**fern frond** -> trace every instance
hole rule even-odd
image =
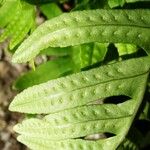
[[[67,14],[60,15],[60,16],[50,20],[41,25],[28,39],[23,42],[14,55],[13,62],[25,62],[30,60],[36,56],[42,50],[48,47],[64,47],[77,45],[86,43],[95,42],[108,43],[112,42],[117,43],[130,43],[141,46],[143,48],[149,53],[149,49],[150,29],[149,30],[150,24],[150,18],[149,20],[150,10],[145,10],[139,9],[141,10],[94,10],[74,12]]]
[[[25,120],[21,123],[15,126],[15,131],[21,134],[18,138],[19,141],[27,145],[32,149],[41,150],[53,149],[66,150],[78,149],[81,150],[95,150],[99,149],[108,150],[115,150],[125,137],[128,131],[140,105],[144,94],[147,80],[150,68],[150,60],[148,56],[143,58],[133,59],[116,63],[76,74],[54,80],[30,88],[17,95],[9,107],[10,110],[28,113],[33,113],[48,114],[42,119],[36,119],[34,118]],[[110,133],[115,135],[113,137],[91,141],[86,140],[82,137],[97,133]],[[105,103],[105,98],[119,95],[124,95],[132,98],[118,104]],[[100,100],[97,104],[94,101]]]
[[[92,101],[98,98],[98,99],[103,98],[110,94],[110,90],[112,94],[112,96],[116,94],[117,96],[122,91],[126,92],[121,94],[127,94],[128,96],[132,96],[127,89],[132,85],[129,84],[133,84],[133,81],[129,79],[129,83],[127,78],[128,77],[137,76],[139,73],[142,74],[149,71],[149,57],[147,57],[146,61],[143,61],[143,59],[138,59],[138,62],[133,59],[133,60],[126,61],[106,66],[103,66],[97,69],[94,69],[62,78],[55,80],[50,81],[39,86],[32,87],[26,90],[21,94],[17,96],[11,104],[10,107],[11,110],[23,112],[28,113],[50,113],[64,109],[66,109],[69,107],[74,107],[79,106]],[[122,83],[122,87],[117,90],[113,87],[115,86],[116,87],[120,82]],[[102,86],[97,86],[101,83],[106,83]],[[73,99],[69,103],[67,102],[69,99]],[[105,92],[105,87],[109,87]],[[33,110],[32,106],[37,106]],[[86,94],[82,96],[82,92]],[[52,103],[51,107],[48,103]],[[76,100],[76,103],[74,103],[74,100]],[[111,80],[113,81],[109,83],[108,81],[112,81]],[[94,95],[91,94],[92,91]],[[137,82],[136,86],[139,83]],[[90,87],[91,88],[86,88],[86,87]],[[134,67],[131,66],[134,65]],[[80,99],[81,97],[82,101]],[[65,104],[68,103],[68,105]],[[146,62],[147,64],[144,63]],[[96,87],[93,86],[95,85]],[[40,105],[40,110],[39,108]]]
[[[2,28],[3,27],[6,25],[8,25],[4,28],[4,32],[0,35],[0,42],[3,42],[5,39],[10,38],[10,46],[9,44],[10,49],[12,49],[16,46],[22,41],[33,26],[34,26],[35,10],[34,6],[33,6],[29,4],[24,2],[20,2],[19,0],[16,1],[6,1],[2,7],[0,9],[0,17],[2,17],[1,22],[0,24]],[[15,8],[16,6],[16,10]],[[2,13],[2,16],[1,15]]]
[[[19,12],[20,5],[20,1],[18,0],[5,0],[4,2],[3,0],[2,6],[0,8],[0,28],[2,28],[6,26],[11,20],[12,22],[12,18],[13,20],[15,15],[16,17],[18,10]]]
[[[125,3],[130,3],[143,2],[150,2],[150,0],[108,0],[108,3],[111,8],[112,8],[120,6],[122,7]]]
[[[119,43],[114,45],[117,47],[118,51],[118,52],[120,56],[134,53],[138,51],[138,50],[137,46],[132,44],[127,44]]]

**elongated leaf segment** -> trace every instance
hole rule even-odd
[[[32,70],[18,78],[14,84],[14,88],[20,90],[24,90],[24,89],[34,85],[42,83],[53,79],[58,78],[73,71],[74,66],[72,60],[69,58],[60,58],[55,60],[49,61],[37,67],[35,71]]]
[[[149,53],[150,47],[149,43],[150,35],[150,20],[149,16],[150,14],[150,10],[143,9],[137,10],[105,10],[101,9],[99,10],[79,11],[61,15],[57,17],[46,22],[36,29],[36,31],[26,40],[22,43],[14,55],[13,62],[20,62],[18,63],[26,62],[30,60],[40,53],[40,51],[48,47],[64,47],[77,45],[87,43],[93,42],[110,43],[110,42],[117,43],[131,43],[139,46],[143,48]]]
[[[6,1],[0,10],[0,17],[2,18],[0,21],[0,25],[1,27],[5,27],[4,31],[0,36],[0,42],[3,42],[5,39],[10,38],[11,38],[10,45],[9,44],[10,49],[12,49],[22,41],[33,26],[34,24],[34,17],[35,19],[34,12],[35,14],[34,6],[33,6],[29,4],[24,2],[20,2],[20,0],[15,1],[11,1],[7,0]]]
[[[125,4],[125,0],[108,0],[108,3],[111,8],[119,6],[123,6]]]
[[[104,66],[98,68],[64,77],[41,84],[27,89],[15,97],[9,108],[12,111],[16,111],[34,114],[47,114],[43,119],[36,119],[34,118],[25,120],[21,123],[15,126],[14,130],[20,134],[21,134],[18,138],[19,141],[25,144],[34,150],[45,150],[49,149],[54,150],[58,149],[61,150],[70,150],[74,149],[83,150],[100,150],[98,149],[107,150],[115,150],[124,139],[128,131],[140,105],[144,94],[147,80],[150,68],[150,57],[142,57],[144,58],[132,59]],[[110,133],[115,136],[94,141],[85,140],[84,137],[91,134],[95,134],[96,133]],[[114,96],[120,96],[121,94],[130,98],[124,102],[115,103],[118,99],[113,99],[113,102],[109,103],[105,103],[105,99]]]
[[[150,0],[108,0],[108,5],[112,8],[120,6],[122,7],[125,3],[129,3],[142,2],[150,2]]]
[[[118,51],[118,52],[120,56],[134,53],[138,51],[138,49],[136,45],[130,44],[125,44],[119,43],[114,45],[117,47]]]
[[[19,8],[19,2],[20,4],[19,0],[1,0],[0,15],[0,28],[5,27],[14,17],[15,16],[17,15],[17,12]]]

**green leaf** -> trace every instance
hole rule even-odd
[[[3,6],[4,1],[5,0],[0,0],[0,8],[1,6],[2,4]]]
[[[71,47],[59,48],[61,47],[52,48],[54,47],[50,47],[46,49],[43,50],[43,52],[42,50],[40,54],[42,55],[55,56],[67,56],[71,54],[72,52],[72,48]]]
[[[110,42],[117,43],[125,43],[138,45],[143,48],[149,53],[149,49],[150,29],[149,30],[150,24],[150,18],[149,20],[150,10],[136,9],[138,10],[100,10],[78,11],[74,12],[67,14],[67,13],[59,16],[46,22],[36,29],[36,30],[28,39],[23,42],[16,52],[13,57],[13,62],[26,62],[30,60],[40,53],[40,51],[48,47],[64,47],[77,45],[87,43],[93,42],[110,43]]]
[[[60,9],[56,3],[47,3],[49,4],[44,4],[40,6],[40,9],[45,16],[49,19],[51,19],[60,15],[61,13],[62,15],[62,10]]]
[[[108,0],[108,3],[111,8],[115,7],[120,6],[122,7],[125,3],[125,0]]]
[[[103,61],[107,51],[108,44],[96,43],[92,43],[88,44],[85,44],[81,46],[81,57],[80,55],[81,59],[80,57],[81,61],[81,68],[83,68],[91,65],[95,63]]]
[[[20,1],[16,0],[4,0],[6,1],[2,1],[2,5],[3,4],[0,8],[0,26],[1,28],[6,26],[14,17],[15,16],[17,15],[17,11],[19,10],[20,5]]]
[[[96,0],[81,0],[83,1],[79,0],[74,1],[77,2],[75,4],[75,8],[73,8],[73,12],[75,10],[82,10],[95,9],[104,8],[108,8],[108,6],[106,5],[108,5],[106,0],[100,0],[102,1]]]
[[[103,43],[94,43],[93,53],[92,58],[92,64],[96,64],[95,63],[103,61],[106,55],[107,49],[108,51],[108,45],[110,44],[106,43],[102,44]]]
[[[51,113],[62,109],[66,109],[69,107],[74,107],[77,105],[82,105],[88,102],[90,102],[94,100],[92,99],[102,98],[110,94],[110,90],[113,96],[114,95],[126,89],[132,85],[129,85],[134,83],[133,81],[129,79],[129,82],[127,82],[129,77],[136,76],[140,73],[141,74],[143,74],[148,71],[149,67],[149,62],[150,60],[148,56],[145,60],[141,59],[137,59],[138,63],[137,61],[133,59],[129,61],[122,62],[106,66],[101,67],[97,69],[93,69],[89,71],[87,71],[62,78],[55,80],[42,84],[39,86],[32,87],[27,90],[26,90],[16,97],[10,106],[10,109],[15,111],[19,111],[27,113]],[[113,87],[116,86],[121,83],[120,82],[122,83],[122,88],[118,89],[118,91]],[[104,92],[104,91],[103,87],[107,86],[109,87],[108,92]],[[101,83],[105,83],[103,86],[99,86],[96,86],[98,84],[98,85]],[[35,107],[33,110],[32,106],[38,106],[40,105],[41,106],[41,110],[40,107]],[[91,87],[92,88],[87,88],[87,92],[85,87]],[[47,104],[52,103],[51,107]],[[129,90],[125,91],[128,93],[131,90],[127,91]],[[94,95],[93,95],[89,92],[93,92]],[[71,99],[69,104],[68,104],[69,99]],[[108,81],[111,81],[112,79],[113,81],[109,83]],[[56,95],[56,93],[59,93],[60,91],[61,93]],[[76,100],[76,103],[74,103],[74,100]],[[99,93],[96,92],[98,89]],[[91,86],[94,85],[97,87]],[[80,99],[81,97],[82,101]],[[94,93],[95,90],[95,95]],[[85,95],[83,94],[86,93]],[[48,96],[51,95],[50,97]],[[127,95],[130,96],[132,95]],[[65,104],[68,103],[67,105]]]
[[[24,3],[22,7],[21,17],[18,21],[17,19],[16,25],[12,34],[12,36],[9,47],[11,48],[9,49],[12,49],[24,39],[28,33],[33,27],[35,23],[35,8],[33,6],[26,3]],[[14,30],[18,29],[17,31]]]
[[[6,3],[7,9],[4,7],[0,8],[0,17],[1,15],[1,11],[3,15],[3,9],[5,10],[4,13],[3,18],[1,22],[2,22],[2,27],[7,24],[9,24],[5,27],[4,31],[0,36],[0,42],[3,42],[5,39],[10,38],[11,38],[11,40],[9,46],[11,50],[21,42],[25,37],[30,30],[34,25],[35,14],[35,10],[34,6],[33,6],[29,4],[24,2],[16,1],[16,3]],[[10,7],[13,8],[13,13],[10,8]],[[13,17],[11,20],[10,17]],[[16,7],[16,9],[12,7]],[[7,17],[8,15],[8,19],[7,21]],[[16,10],[14,12],[14,9]]]
[[[131,44],[127,44],[119,43],[114,45],[117,47],[118,51],[118,52],[120,56],[130,54],[137,52],[138,49],[136,45]]]
[[[144,94],[147,80],[150,68],[150,57],[142,57],[144,58],[132,59],[116,63],[76,74],[54,80],[30,88],[17,95],[11,104],[9,108],[12,111],[16,111],[28,113],[37,113],[48,114],[42,119],[38,119],[34,118],[25,120],[14,127],[15,131],[21,134],[18,138],[19,141],[27,145],[32,149],[41,150],[45,150],[49,149],[53,150],[57,149],[62,150],[69,150],[74,149],[83,150],[81,149],[90,150],[96,150],[100,149],[107,150],[113,150],[117,148],[119,144],[123,141],[128,131],[140,105]],[[97,133],[110,133],[115,136],[94,141],[85,140],[84,137]],[[115,104],[116,99],[113,99],[114,103],[105,103],[105,98],[113,96],[119,96],[124,95],[130,97],[131,99]],[[98,99],[99,103],[95,103]]]
[[[14,88],[20,90],[22,90],[31,86],[48,81],[49,80],[57,78],[62,76],[68,72],[71,72],[73,69],[73,64],[70,58],[60,58],[55,60],[49,61],[37,67],[35,71],[32,70],[18,78],[14,84]]]
[[[35,71],[35,64],[34,60],[32,60],[29,62],[29,66]]]
[[[124,7],[122,6],[126,3],[130,3],[141,2],[146,2],[150,1],[150,0],[108,0],[108,3],[111,8],[118,7],[119,6]]]
[[[146,2],[150,1],[150,0],[124,0],[128,3],[132,3],[137,2]]]

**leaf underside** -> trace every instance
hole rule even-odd
[[[25,90],[20,94],[15,97],[9,108],[12,111],[17,111],[25,113],[42,114],[46,115],[41,119],[31,118],[33,119],[27,119],[14,127],[15,131],[21,134],[18,138],[19,141],[27,145],[32,149],[39,150],[45,150],[49,149],[53,150],[57,149],[62,150],[96,150],[100,149],[105,150],[115,150],[124,139],[140,105],[144,94],[148,75],[150,67],[150,57],[142,57],[144,58],[132,59],[93,69],[54,80],[38,85],[32,87]],[[114,135],[108,138],[100,139],[96,141],[90,141],[83,138],[89,135],[97,133],[110,133]],[[115,103],[121,94],[130,98],[125,101],[126,102]],[[105,103],[105,99],[114,96],[116,96],[112,103]]]
[[[33,34],[22,43],[14,55],[13,62],[20,62],[18,63],[26,62],[32,59],[41,52],[40,51],[48,47],[62,47],[73,46],[81,44],[93,42],[110,43],[129,43],[137,45],[145,49],[147,53],[150,53],[149,41],[150,37],[150,20],[149,18],[150,12],[148,9],[124,10],[111,10],[100,9],[96,10],[80,11],[69,13],[65,13],[51,20],[47,21],[37,28]]]

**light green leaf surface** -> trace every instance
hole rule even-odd
[[[92,64],[105,60],[104,59],[108,49],[108,45],[110,44],[106,43],[102,43],[104,44],[100,43],[94,43],[94,47],[93,50],[94,48],[92,55]]]
[[[137,46],[132,44],[127,44],[119,43],[114,45],[117,47],[118,52],[120,56],[134,53],[138,51],[138,50]]]
[[[16,0],[4,0],[6,1],[2,1],[2,6],[0,8],[0,28],[4,27],[13,19],[15,18],[13,17],[17,15],[17,11],[19,10],[20,5],[20,1]]]
[[[144,58],[132,59],[104,66],[98,68],[64,77],[41,84],[27,89],[15,97],[9,108],[12,111],[16,111],[28,113],[47,114],[43,119],[38,119],[34,118],[25,120],[14,127],[15,131],[21,134],[18,138],[19,141],[27,145],[32,149],[39,150],[45,150],[49,149],[53,150],[57,149],[62,150],[70,150],[74,149],[83,150],[96,150],[100,149],[105,150],[115,150],[124,139],[128,131],[140,105],[145,91],[148,76],[150,68],[150,57],[142,57]],[[101,139],[94,141],[85,140],[83,137],[96,133],[111,133],[115,136],[109,138]],[[114,104],[108,103],[105,104],[105,98],[113,96],[119,96],[124,95],[131,98],[127,101],[116,104],[114,98]],[[99,103],[95,103],[98,99]]]
[[[13,57],[13,62],[26,62],[30,60],[40,53],[40,51],[48,47],[64,47],[77,45],[87,43],[93,42],[110,43],[110,42],[117,43],[131,43],[139,46],[143,48],[149,53],[150,45],[149,47],[150,31],[150,18],[149,20],[150,11],[145,9],[135,10],[105,10],[101,9],[99,10],[79,11],[70,13],[66,13],[57,17],[46,22],[36,29],[36,31],[27,39],[22,43],[16,52]]]
[[[62,14],[62,11],[56,3],[46,3],[48,4],[44,4],[40,6],[40,9],[42,12],[47,18],[47,19],[51,19],[58,16]]]
[[[125,3],[125,0],[108,0],[108,3],[111,8],[115,7],[120,6],[122,7]]]
[[[27,113],[50,113],[64,109],[72,107],[80,106],[92,101],[109,96],[125,94],[132,97],[131,88],[131,84],[135,83],[135,85],[139,84],[138,82],[127,78],[139,75],[139,71],[142,74],[149,71],[149,62],[150,60],[148,56],[144,62],[143,59],[138,59],[138,62],[133,59],[129,61],[122,62],[106,66],[76,74],[55,80],[50,81],[39,86],[35,86],[28,89],[21,93],[22,94],[17,95],[13,102],[11,103],[10,108],[12,110],[19,111]],[[102,84],[101,83],[105,84],[102,86],[98,86]],[[118,89],[117,86],[122,87]],[[107,91],[104,89],[108,87]],[[52,105],[48,105],[50,102]],[[33,110],[32,106],[35,106]],[[42,109],[39,109],[39,105],[40,107]],[[122,86],[120,84],[121,81]],[[114,89],[116,88],[119,90]],[[134,65],[134,67],[131,66]]]
[[[15,1],[11,1],[7,0],[1,8],[0,6],[0,25],[1,27],[5,27],[4,30],[0,36],[0,42],[2,42],[7,39],[10,38],[10,42],[9,46],[11,50],[12,49],[16,46],[23,40],[30,30],[34,25],[35,14],[35,10],[34,6],[33,6],[29,4],[24,2],[20,2],[20,0]]]
[[[125,3],[130,3],[143,2],[150,2],[150,0],[108,0],[108,3],[111,8],[112,8],[120,6],[122,7]]]

